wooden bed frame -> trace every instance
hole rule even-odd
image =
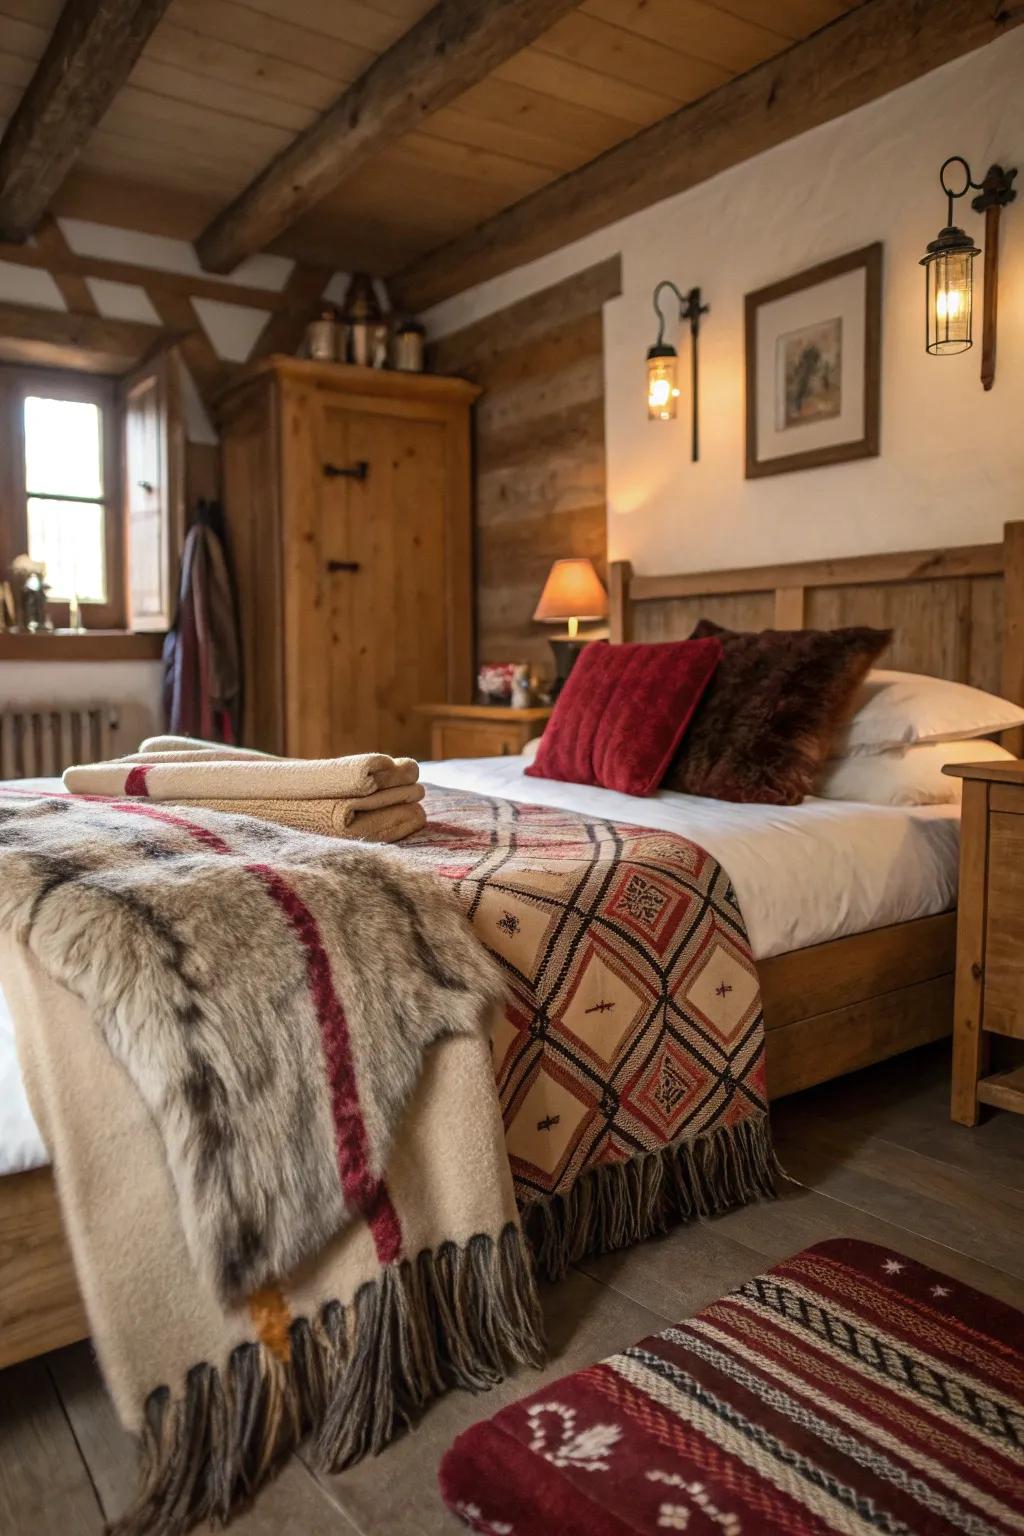
[[[612,641],[684,639],[702,615],[737,629],[833,627],[864,624],[893,629],[895,638],[882,664],[968,683],[1024,704],[1024,521],[1005,524],[1002,543],[837,559],[677,576],[636,576],[626,561],[609,567]],[[951,1033],[956,918],[953,912],[878,929],[771,958],[758,964],[765,1015],[769,1095],[775,1099]],[[1022,731],[1005,733],[1004,743],[1020,756]]]
[[[610,566],[612,640],[684,638],[702,614],[735,628],[789,628],[871,624],[895,630],[887,665],[970,683],[1024,704],[1024,521],[1005,525],[1003,543],[674,576],[635,576],[625,561]],[[955,913],[947,913],[878,929],[774,957],[758,964],[765,1013],[769,1095],[778,1098],[944,1036],[952,1030]],[[88,1329],[63,1231],[52,1175],[47,1169],[0,1178],[0,1367],[85,1338]],[[1010,749],[1020,752],[1020,731],[1003,737]]]

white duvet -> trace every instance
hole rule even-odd
[[[551,805],[685,835],[706,848],[728,870],[744,914],[753,952],[758,959],[881,926],[942,912],[954,905],[958,857],[959,806],[906,808],[812,799],[795,808],[737,805],[664,791],[649,798],[637,798],[602,789],[526,777],[522,757],[446,761],[422,764],[422,778],[428,783],[471,790],[528,803]],[[0,990],[0,1176],[45,1164],[49,1160],[27,1104],[17,1060],[7,1005]]]
[[[730,875],[745,918],[754,957],[759,959],[877,927],[944,911],[954,906],[958,863],[959,806],[889,807],[813,798],[796,807],[733,804],[664,790],[644,799],[603,789],[527,777],[525,757],[449,760],[421,765],[421,776],[427,783],[462,788],[521,802],[556,806],[684,835],[707,849]]]

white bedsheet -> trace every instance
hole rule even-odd
[[[509,757],[422,764],[424,781],[525,802],[557,806],[685,835],[705,847],[730,874],[742,909],[755,958],[763,958],[830,939],[947,910],[955,903],[960,807],[895,808],[812,799],[795,808],[737,805],[664,791],[650,798],[637,798],[602,789],[526,777],[524,757]],[[0,1176],[45,1164],[49,1160],[25,1098],[7,1005],[0,990]]]
[[[15,1048],[12,1022],[5,997],[0,990],[0,1176],[20,1172],[46,1164],[50,1160],[28,1105]]]
[[[737,805],[665,790],[644,799],[608,790],[527,777],[522,756],[422,763],[421,776],[426,782],[490,794],[515,801],[559,807],[685,835],[707,849],[730,875],[745,918],[754,958],[759,959],[881,926],[942,912],[955,904],[959,833],[959,806],[891,807],[811,798],[796,807]]]

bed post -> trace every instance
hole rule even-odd
[[[610,638],[613,643],[622,643],[631,639],[632,629],[632,616],[630,606],[630,588],[632,577],[632,567],[630,561],[615,561],[610,564],[609,571],[610,617]]]
[[[1003,696],[1017,704],[1024,704],[1024,520],[1004,524],[1003,637],[1001,691]],[[1017,756],[1021,756],[1024,745],[1024,728],[1017,727],[1002,734],[1001,742]]]

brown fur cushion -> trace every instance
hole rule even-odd
[[[848,714],[860,683],[891,637],[891,631],[856,626],[830,631],[805,630],[735,633],[702,618],[690,638],[717,636],[723,643],[723,657],[664,780],[663,787],[730,801],[798,804],[810,790],[829,753],[831,741]]]

